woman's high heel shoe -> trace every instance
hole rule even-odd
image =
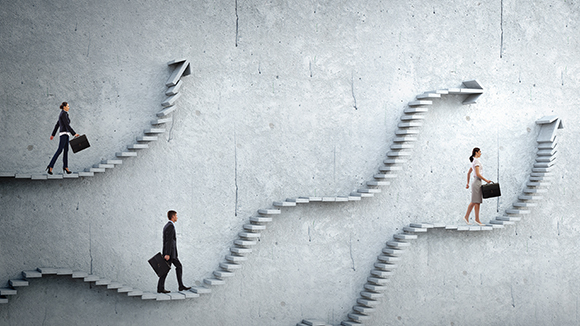
[[[67,173],[67,174],[71,174],[72,172],[67,168],[63,168],[63,171]]]
[[[52,168],[49,167],[51,166],[47,166],[46,170],[49,175],[50,175],[54,174],[52,172]]]

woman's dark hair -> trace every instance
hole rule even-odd
[[[61,111],[63,108],[64,110],[64,106],[65,107],[69,104],[66,102],[62,102],[62,104],[60,106]]]
[[[469,158],[470,162],[473,162],[475,154],[480,151],[480,148],[475,147],[474,149],[473,147],[472,154]]]

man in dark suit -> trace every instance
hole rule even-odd
[[[167,214],[169,221],[164,227],[163,232],[163,251],[164,259],[175,266],[179,288],[179,291],[189,290],[191,288],[184,285],[182,279],[182,265],[178,258],[176,239],[175,223],[177,222],[177,212],[170,210]],[[168,272],[160,276],[158,281],[157,292],[160,293],[170,293],[170,291],[165,290],[164,285]]]

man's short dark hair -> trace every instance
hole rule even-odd
[[[171,220],[177,213],[177,212],[173,210],[169,210],[167,214],[168,219]]]

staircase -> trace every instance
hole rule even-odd
[[[166,93],[167,99],[160,105],[164,108],[156,114],[156,118],[151,121],[151,128],[144,130],[143,135],[136,138],[136,142],[127,146],[127,149],[120,152],[115,153],[115,158],[102,161],[87,168],[80,172],[74,172],[70,174],[56,173],[50,175],[46,173],[34,174],[11,172],[0,172],[0,179],[8,178],[38,180],[50,180],[77,179],[81,177],[93,177],[95,174],[104,173],[108,170],[122,164],[124,159],[137,156],[137,151],[149,148],[148,143],[158,140],[158,136],[166,131],[164,125],[172,121],[170,114],[176,109],[175,103],[181,95],[179,92],[183,84],[182,77],[191,74],[190,62],[184,59],[182,60],[175,60],[168,63],[169,66],[175,68],[166,83],[167,88]]]

